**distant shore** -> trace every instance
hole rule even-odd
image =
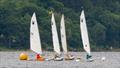
[[[14,49],[0,49],[0,51],[6,52],[11,51],[9,52],[20,51],[28,51],[28,52],[32,50],[26,49],[20,49],[22,50]],[[120,52],[120,49],[114,49],[112,50],[93,50],[90,52]],[[86,52],[83,50],[79,50],[75,51],[73,50],[68,52]],[[42,51],[49,52],[53,52],[53,50],[44,50]]]
[[[107,49],[103,48],[105,49],[99,48],[95,49],[91,49],[92,52],[120,52],[120,48]],[[1,47],[0,45],[0,51],[30,51],[30,49],[17,49],[11,48]],[[70,52],[83,52],[85,51],[81,48],[82,49],[69,49]],[[53,49],[43,49],[43,51],[51,51],[52,53]]]

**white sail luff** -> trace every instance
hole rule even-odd
[[[39,33],[38,26],[35,13],[34,13],[31,19],[30,30],[30,49],[35,52],[39,54],[42,54],[42,51],[40,38]]]
[[[52,13],[51,23],[52,27],[52,33],[53,43],[54,51],[58,54],[62,53],[60,51],[60,46],[58,36],[56,25],[54,15],[54,13]]]
[[[80,18],[80,24],[81,34],[83,46],[85,51],[90,55],[90,46],[89,41],[87,28],[86,23],[84,11],[82,10]]]
[[[67,46],[66,35],[65,26],[64,15],[62,13],[61,24],[61,30],[60,28],[61,34],[61,41],[63,50],[66,55],[67,53]]]

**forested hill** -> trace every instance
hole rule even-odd
[[[92,50],[108,49],[111,47],[116,48],[120,48],[120,0],[0,0],[0,48],[3,47],[18,49],[29,49],[29,43],[30,19],[34,11],[35,12],[36,12],[39,28],[40,34],[43,50],[49,50],[53,49],[51,31],[51,27],[50,22],[51,24],[50,18],[51,20],[51,15],[48,13],[52,10],[55,14],[55,17],[57,25],[58,32],[60,33],[60,24],[61,14],[63,13],[65,16],[65,21],[67,36],[67,41],[69,50],[78,50],[82,49],[82,42],[80,32],[80,28],[79,17],[82,9],[81,6],[84,9],[86,17],[88,30],[90,42]]]

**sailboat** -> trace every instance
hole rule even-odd
[[[62,60],[62,58],[60,56],[61,54],[59,41],[58,36],[56,25],[54,15],[54,13],[52,13],[51,24],[52,30],[52,34],[53,44],[54,50],[56,54],[55,55],[54,60]]]
[[[37,22],[36,15],[34,12],[33,15],[31,19],[30,28],[30,49],[36,53],[37,53],[37,57],[41,57],[39,55],[43,54],[42,53],[41,42],[39,33],[38,26]]]
[[[66,60],[70,60],[74,59],[74,56],[73,56],[69,54],[68,53],[67,47],[66,34],[65,27],[64,14],[62,14],[61,23],[60,28],[61,26],[60,30],[61,34],[61,39],[62,47],[63,51],[66,56],[65,58]]]
[[[84,15],[84,10],[82,10],[80,17],[80,27],[82,40],[84,50],[88,53],[87,54],[86,58],[90,61],[92,61],[91,56],[92,58],[91,53],[90,46],[88,34],[86,23],[85,14]]]

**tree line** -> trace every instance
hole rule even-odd
[[[33,13],[34,12],[36,12],[39,29],[40,34],[42,43],[42,48],[45,50],[52,50],[53,48],[52,41],[51,24],[51,15],[48,13],[52,10],[55,14],[56,22],[58,30],[59,33],[60,31],[60,24],[61,14],[64,14],[65,16],[66,31],[67,37],[67,41],[69,50],[81,50],[83,49],[81,37],[80,32],[80,25],[79,18],[82,8],[83,10],[84,8],[87,21],[87,24],[90,42],[92,50],[98,50],[102,49],[106,50],[111,48],[109,47],[112,47],[116,49],[119,49],[120,47],[120,1],[118,0],[0,0],[0,47],[3,47],[15,49],[29,49],[29,43],[30,24],[30,20]]]

